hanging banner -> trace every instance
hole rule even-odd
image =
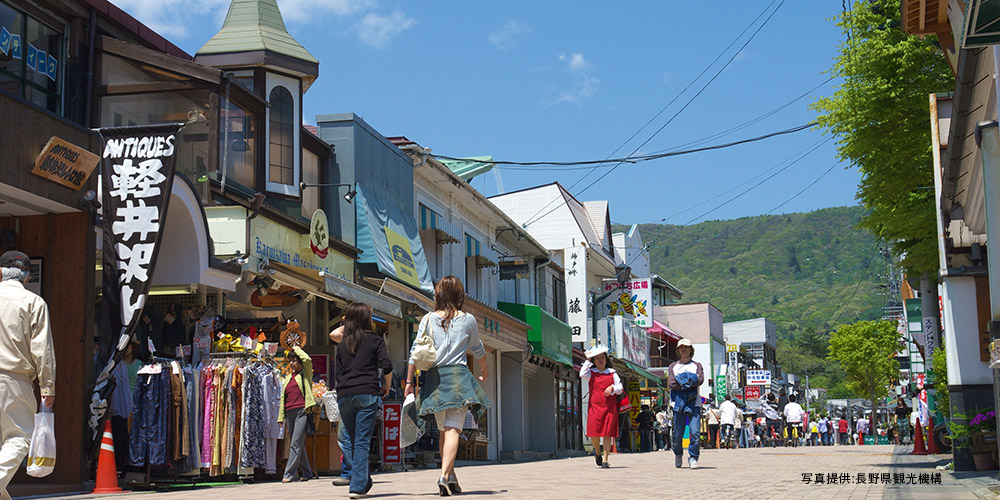
[[[738,354],[738,350],[740,346],[737,344],[729,344],[727,347],[727,367],[728,393],[731,394],[739,394]]]
[[[141,315],[147,296],[165,222],[175,166],[176,136],[183,124],[173,124],[108,128],[99,130],[105,142],[102,158],[103,278],[100,325],[98,332],[100,348],[97,366],[102,367],[96,377],[90,408],[91,412],[89,423],[92,440],[98,444],[109,400],[114,388],[113,369],[122,356]]]

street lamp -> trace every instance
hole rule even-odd
[[[342,183],[330,183],[312,184],[308,184],[303,181],[299,183],[300,190],[303,191],[307,188],[312,187],[345,187],[352,188],[354,184]],[[350,189],[343,197],[347,203],[351,203],[357,194],[356,189]]]

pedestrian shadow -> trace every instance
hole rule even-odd
[[[436,492],[416,493],[384,492],[386,493],[368,493],[368,498],[384,498],[407,497],[414,497],[429,496],[436,497],[440,495]],[[473,491],[463,490],[460,495],[465,496],[469,495],[484,496],[488,496],[509,493],[507,489],[495,491],[489,490],[477,490]]]

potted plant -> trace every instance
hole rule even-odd
[[[991,410],[983,412],[978,412],[970,418],[966,415],[958,414],[953,414],[948,426],[954,446],[958,448],[968,448],[973,456],[977,470],[997,470],[997,462],[995,456],[997,448],[996,419],[996,413]],[[967,424],[958,423],[954,420],[967,421]]]

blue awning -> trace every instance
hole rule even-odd
[[[357,261],[362,264],[376,264],[380,272],[412,287],[433,293],[433,285],[419,235],[419,230],[415,219],[391,201],[380,197],[358,184],[356,197],[354,203],[356,207],[357,247],[364,250]]]

